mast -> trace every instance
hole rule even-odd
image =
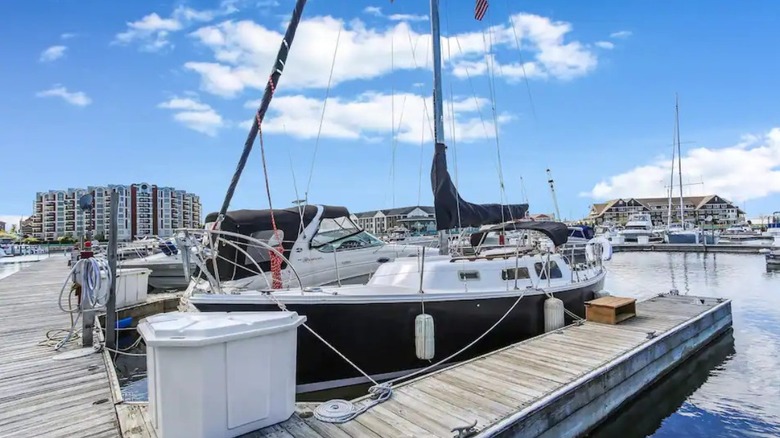
[[[439,15],[439,0],[431,0],[430,5],[433,62],[433,77],[434,81],[433,94],[434,134],[434,141],[435,145],[444,144],[444,130],[442,88],[441,80],[442,76],[441,69],[441,57]],[[444,255],[449,253],[447,230],[441,230],[439,233],[439,254]]]
[[[678,166],[679,183],[680,187],[680,223],[684,230],[684,218],[685,220],[684,212],[683,189],[682,177],[681,170],[681,160],[682,162],[681,153],[680,131],[679,124],[679,111],[678,96],[676,92],[675,97],[676,138],[677,144]]]
[[[673,136],[672,153],[673,151],[672,158],[670,177],[670,182],[668,194],[668,201],[667,224],[667,230],[672,222],[672,200],[674,184],[674,171],[675,165],[676,147],[676,143],[677,125],[675,122],[675,128]]]
[[[554,182],[551,174],[551,170],[548,168],[546,170],[548,177],[548,181],[550,188],[553,201],[555,209],[556,216],[556,220],[560,221],[563,218],[561,218],[557,201],[557,198],[554,187]]]
[[[247,161],[253,147],[254,141],[258,134],[260,127],[270,103],[279,80],[284,68],[306,1],[307,0],[297,0],[295,7],[292,13],[291,19],[277,54],[277,59],[271,72],[259,107],[254,118],[253,123],[246,140],[243,150],[219,213],[215,226],[218,227],[227,212],[235,190]]]

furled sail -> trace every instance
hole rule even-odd
[[[446,145],[442,143],[436,142],[431,174],[437,230],[446,230],[458,227],[476,227],[489,224],[494,224],[524,218],[528,209],[528,204],[514,204],[510,205],[494,204],[475,204],[464,201],[460,196],[451,178],[447,168]]]

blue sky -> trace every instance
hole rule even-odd
[[[552,168],[562,215],[571,219],[586,216],[590,203],[621,196],[665,196],[674,123],[674,93],[680,94],[684,180],[704,183],[685,187],[688,194],[717,193],[741,203],[752,217],[780,209],[780,89],[777,85],[780,58],[773,56],[780,41],[773,17],[780,16],[780,3],[772,1],[670,2],[624,1],[581,2],[492,0],[484,22],[472,19],[474,0],[441,0],[446,107],[455,111],[455,139],[451,122],[446,127],[451,163],[464,198],[473,202],[521,201],[520,176],[524,179],[532,212],[553,212],[544,169]],[[239,0],[206,2],[4,1],[0,6],[0,146],[6,158],[0,174],[0,216],[29,215],[35,192],[49,189],[144,181],[184,189],[200,195],[206,212],[219,208],[238,157],[293,4],[291,0]],[[345,205],[354,211],[433,202],[428,175],[432,150],[425,108],[430,108],[429,24],[427,2],[347,1],[310,0],[265,125],[265,142],[274,207],[287,207],[309,187],[309,202]],[[255,149],[230,208],[267,208],[259,148]],[[501,195],[497,167],[496,120],[505,190]],[[335,52],[332,86],[326,87]],[[323,102],[327,102],[318,142]]]

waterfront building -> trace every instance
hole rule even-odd
[[[659,198],[629,198],[615,199],[602,203],[592,205],[587,220],[595,224],[610,222],[616,224],[625,224],[633,213],[649,213],[655,225],[665,224],[667,220],[669,207],[669,201],[667,197]],[[742,222],[745,218],[745,212],[733,203],[718,195],[713,194],[705,196],[691,196],[683,197],[685,220],[699,224],[704,223],[707,218],[711,217],[715,225],[729,225]],[[672,199],[672,209],[671,216],[673,221],[679,221],[680,201],[678,197]]]
[[[408,207],[404,207],[355,213],[352,216],[352,220],[360,227],[370,233],[380,235],[384,234],[394,227],[402,226],[408,230],[425,234],[431,234],[435,233],[436,228],[434,208],[430,206],[412,206]]]
[[[117,219],[117,238],[121,241],[129,241],[146,236],[156,235],[162,237],[172,236],[175,229],[200,227],[201,217],[201,206],[199,197],[186,191],[147,183],[136,183],[128,185],[89,186],[85,189],[73,188],[37,193],[34,203],[30,235],[42,240],[52,240],[66,236],[77,238],[84,236],[89,229],[95,238],[104,239],[108,238],[110,224],[109,219],[111,192],[116,189],[119,200],[119,211]],[[91,212],[82,212],[78,207],[78,200],[85,194],[93,195],[93,207]]]

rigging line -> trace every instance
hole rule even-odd
[[[300,201],[299,193],[297,185],[297,179],[295,173],[291,151],[291,148],[287,148],[290,165],[291,175],[292,173],[293,184],[296,201]],[[295,202],[299,213],[300,222],[299,229],[299,234],[302,234],[305,227],[303,217],[304,217],[303,212],[304,208],[300,202]],[[286,124],[282,123],[284,135],[286,136],[288,135],[286,129]]]
[[[489,44],[484,28],[482,32],[484,49],[488,54],[486,61],[491,102],[491,107],[493,118],[495,134],[495,139],[497,158],[498,175],[499,181],[500,199],[508,204],[504,182],[500,146],[498,119],[496,105],[495,80],[495,60],[493,54],[493,42],[492,31],[493,25],[488,30]],[[505,213],[505,209],[501,207],[502,222],[506,222]],[[509,212],[511,221],[514,219],[511,209]]]
[[[393,79],[394,67],[394,31],[391,34],[391,68],[390,73],[391,81],[391,159],[390,168],[391,190],[391,207],[395,208],[395,168],[396,146],[395,114],[395,83]]]
[[[269,178],[264,147],[263,137],[261,127],[261,120],[257,119],[258,129],[257,133],[260,145],[261,156],[265,182],[266,190],[269,206],[272,229],[273,229],[274,237],[277,241],[279,245],[277,249],[281,253],[284,249],[276,225],[274,211],[272,205],[272,201]],[[279,289],[282,287],[281,270],[282,261],[276,253],[272,252],[270,255],[270,260],[273,280],[272,285],[273,289]]]
[[[422,182],[424,153],[425,135],[425,127],[427,122],[430,129],[432,138],[433,138],[433,128],[432,128],[430,119],[428,116],[425,97],[422,101],[424,109],[424,115],[421,119],[421,131],[420,156],[418,182],[418,189],[417,206],[421,205],[421,194]],[[429,62],[429,52],[426,45],[426,55],[424,67],[427,69]]]
[[[523,74],[524,83],[525,83],[531,109],[532,116],[534,119],[534,123],[538,126],[538,119],[532,94],[530,84],[525,66],[525,62],[522,54],[521,49],[520,39],[518,35],[513,16],[510,13],[510,24],[512,28],[515,41],[518,52],[518,56],[520,60],[521,70]],[[509,9],[508,0],[507,1],[507,9]]]
[[[490,141],[490,136],[488,132],[484,117],[481,110],[481,106],[474,87],[473,81],[468,68],[464,66],[463,68],[465,72],[471,89],[472,95],[474,99],[476,108],[482,125],[486,140]],[[458,37],[457,35],[454,35],[455,40],[461,55],[464,53]]]
[[[327,104],[329,97],[337,56],[341,33],[343,28],[343,22],[341,22],[337,34],[336,43],[333,54],[332,61],[327,84],[318,130],[317,136],[315,142],[315,146],[312,158],[308,180],[306,187],[304,199],[305,205],[308,205],[308,197],[315,163],[323,125]]]
[[[420,68],[416,60],[416,51],[417,43],[412,42],[411,31],[407,26],[407,34],[410,45],[413,47],[412,56],[413,62],[415,69]],[[427,107],[427,101],[423,98],[424,115],[428,120],[431,131],[431,137],[434,138],[435,136],[433,126],[432,119]],[[429,61],[430,50],[427,50],[428,46],[427,47],[428,42],[426,40],[426,55],[425,68],[427,69]]]

